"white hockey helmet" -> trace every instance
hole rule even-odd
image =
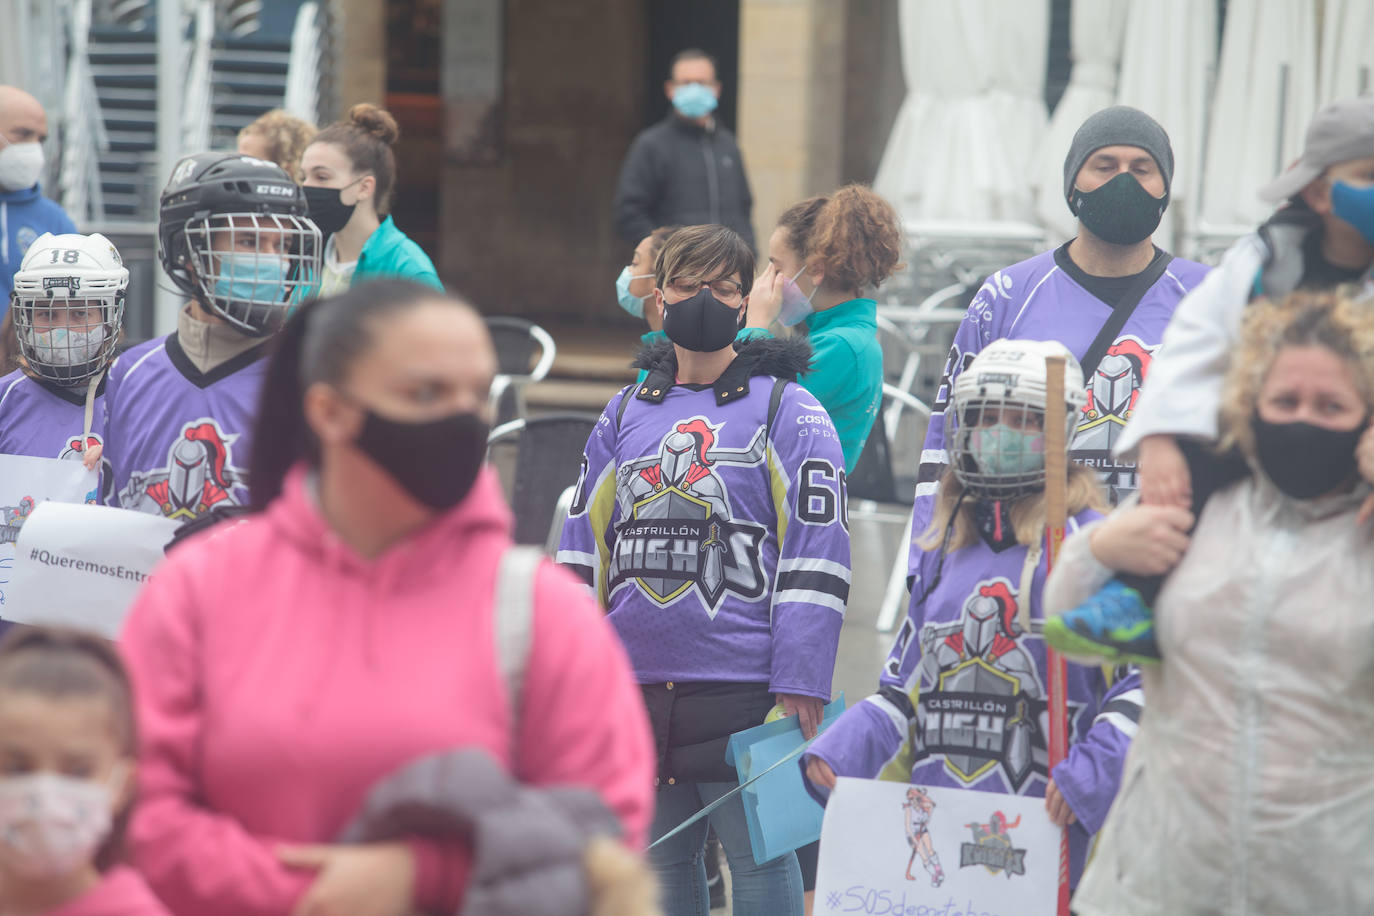
[[[998,339],[984,348],[954,381],[950,408],[946,415],[949,460],[954,473],[972,497],[991,499],[1015,498],[1044,488],[1044,429],[1046,399],[1046,356],[1057,355],[1065,357],[1065,441],[1070,444],[1087,398],[1080,365],[1069,349],[1057,341]]]
[[[115,247],[104,235],[43,234],[30,245],[14,278],[11,299],[15,328],[21,354],[33,374],[63,386],[76,386],[103,372],[114,358],[123,316],[129,273]]]

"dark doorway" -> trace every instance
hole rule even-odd
[[[437,264],[439,260],[438,235],[439,214],[434,202],[439,199],[440,125],[439,79],[442,0],[386,0],[387,56],[386,98],[384,104],[397,121],[401,135],[395,150],[397,161],[397,182],[391,212],[398,227],[423,248]]]
[[[670,106],[661,88],[669,73],[669,64],[675,54],[683,49],[695,47],[705,51],[717,60],[717,79],[723,84],[717,116],[724,125],[733,130],[736,125],[739,43],[739,0],[699,0],[695,2],[664,2],[660,0],[645,0],[649,44],[645,122],[645,126],[665,117]]]

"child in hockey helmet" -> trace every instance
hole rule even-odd
[[[851,707],[809,747],[802,763],[812,794],[821,801],[840,776],[905,781],[920,787],[1043,797],[1051,820],[1070,829],[1072,882],[1080,873],[1092,835],[1114,799],[1130,737],[1129,721],[1139,713],[1137,672],[1112,673],[1096,666],[1069,665],[1064,689],[1071,722],[1069,756],[1050,768],[1045,709],[1049,682],[1040,597],[1047,570],[1045,535],[1047,355],[1064,357],[1065,451],[1087,397],[1080,366],[1064,345],[1056,341],[996,340],[981,350],[955,382],[947,411],[949,462],[940,484],[932,524],[921,539],[912,601],[879,676],[878,693]],[[1092,469],[1069,462],[1065,482],[1069,530],[1102,518],[1106,497]],[[918,851],[933,885],[944,879],[938,857]],[[1122,713],[1116,721],[1102,715],[1107,708]]]
[[[114,245],[103,235],[46,234],[38,238],[29,248],[16,275],[11,299],[19,350],[30,374],[64,387],[75,387],[101,375],[115,356],[130,275]]]
[[[14,279],[10,311],[19,357],[19,368],[0,379],[0,454],[79,459],[94,470],[103,451],[103,397],[106,372],[114,359],[122,325],[129,274],[116,248],[103,235],[44,234],[31,244]]]

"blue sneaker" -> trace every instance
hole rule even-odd
[[[1153,616],[1138,590],[1113,580],[1077,607],[1044,621],[1044,634],[1049,645],[1064,655],[1077,661],[1117,663],[1154,664],[1161,658],[1154,634]]]

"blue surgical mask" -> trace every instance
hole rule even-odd
[[[1001,477],[1011,477],[1035,473],[1044,469],[1044,433],[1039,430],[1018,430],[1001,423],[973,429],[970,435],[970,449],[981,473]]]
[[[629,284],[636,279],[641,279],[654,276],[653,274],[639,275],[632,275],[630,266],[626,266],[616,280],[616,287],[619,305],[628,313],[637,318],[643,318],[644,310],[644,302],[647,296],[642,297],[633,295],[629,289]]]
[[[1333,183],[1331,192],[1332,210],[1335,216],[1355,227],[1370,244],[1374,246],[1374,186],[1358,187],[1339,180]]]
[[[279,256],[233,252],[219,255],[219,272],[213,287],[213,294],[218,298],[240,302],[250,302],[262,304],[286,304],[286,287],[287,261]]]
[[[805,269],[804,267],[791,277],[784,279],[782,295],[782,303],[778,318],[779,322],[786,327],[792,327],[804,321],[814,310],[812,303],[816,290],[814,287],[810,295],[803,294],[795,281]]]
[[[717,108],[718,101],[714,92],[706,86],[700,83],[687,83],[677,87],[672,94],[672,101],[675,108],[683,117],[695,119],[703,117],[709,114]]]

